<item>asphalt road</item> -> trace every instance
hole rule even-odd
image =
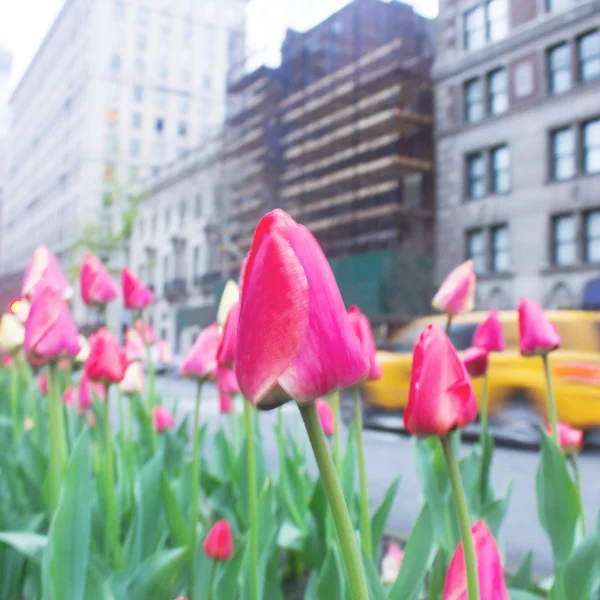
[[[495,451],[492,478],[495,490],[499,493],[504,490],[509,481],[513,479],[513,492],[510,507],[502,528],[502,537],[499,541],[505,550],[507,565],[516,567],[531,548],[534,554],[534,569],[540,575],[548,575],[552,568],[552,559],[549,541],[538,523],[535,492],[535,476],[539,459],[537,451],[499,447]],[[409,533],[421,507],[422,499],[413,454],[413,443],[410,437],[396,433],[368,430],[364,434],[370,500],[373,506],[378,505],[390,483],[400,474],[402,479],[388,525],[389,533],[403,537]],[[579,458],[587,523],[594,524],[600,507],[600,455],[596,452],[585,452]],[[192,412],[195,399],[195,384],[186,380],[158,377],[157,390],[168,403],[168,398],[178,399],[178,412]],[[275,422],[275,412],[262,415],[263,435],[269,466],[276,467],[277,454],[274,436],[270,433]],[[201,406],[201,421],[219,418],[217,391],[213,385],[204,385]],[[301,419],[296,407],[292,402],[284,406],[285,420],[291,422]]]

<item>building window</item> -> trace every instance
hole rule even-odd
[[[156,212],[152,215],[151,222],[151,226],[152,236],[156,235],[157,231],[157,227],[158,219]]]
[[[157,118],[156,121],[155,126],[156,132],[160,134],[161,133],[164,131],[164,119],[162,118]]]
[[[133,99],[134,103],[141,103],[143,100],[143,86],[139,85],[135,85],[133,89]]]
[[[138,25],[143,26],[147,25],[148,19],[148,10],[146,7],[140,6],[138,9]]]
[[[584,220],[584,230],[585,234],[584,247],[584,251],[585,261],[588,263],[600,263],[600,210],[595,210],[586,214]]]
[[[117,20],[121,20],[124,18],[125,10],[124,2],[119,0],[115,2],[115,16]]]
[[[139,58],[135,60],[135,64],[134,67],[136,76],[143,77],[145,73],[145,62],[143,59]]]
[[[121,62],[120,55],[114,53],[111,57],[111,64],[110,62],[111,71],[113,75],[117,75],[118,74],[120,70]]]
[[[142,34],[138,34],[136,40],[136,46],[137,50],[141,51],[145,49],[146,47],[146,36]]]
[[[107,123],[112,129],[117,124],[118,116],[118,111],[115,109],[109,109],[107,113]]]
[[[180,201],[179,212],[179,223],[181,229],[185,226],[186,204],[185,200]]]
[[[183,23],[183,36],[185,40],[187,40],[191,39],[193,32],[193,25],[191,20],[184,20]]]
[[[584,172],[587,174],[600,173],[600,119],[583,124],[583,160]]]
[[[467,246],[467,258],[473,260],[474,268],[475,272],[479,274],[484,273],[486,269],[485,239],[483,230],[479,229],[467,232],[466,240]]]
[[[563,128],[552,133],[551,141],[552,151],[552,178],[555,180],[565,180],[574,176],[576,169],[576,158],[574,133],[572,128]]]
[[[200,273],[200,246],[195,246],[193,252],[193,275],[197,277]]]
[[[467,81],[464,86],[465,108],[465,120],[468,122],[475,122],[481,120],[483,117],[483,110],[484,106],[483,101],[483,91],[481,81],[479,78]]]
[[[498,115],[506,112],[508,108],[508,84],[507,73],[503,67],[488,74],[488,83],[489,113],[493,115]]]
[[[501,146],[496,148],[492,149],[491,154],[492,178],[492,192],[496,194],[501,194],[508,193],[510,189],[510,151],[508,146]]]
[[[571,214],[567,215],[562,215],[554,217],[552,221],[552,263],[556,266],[571,266],[576,264],[577,258],[577,230],[576,217]]]
[[[141,129],[142,123],[142,116],[139,112],[136,112],[132,113],[132,128],[137,130]]]
[[[120,86],[118,82],[114,81],[112,81],[111,83],[110,81],[109,92],[109,98],[110,102],[114,104],[118,101],[120,90]]]
[[[464,13],[464,48],[467,50],[472,50],[477,49],[483,46],[485,41],[485,18],[483,6],[476,6]]]
[[[115,171],[115,167],[114,163],[110,162],[106,162],[108,163],[105,163],[104,173],[104,177],[105,181],[110,182],[114,180]]]
[[[168,230],[170,227],[170,207],[167,207],[165,211],[165,228]]]
[[[182,95],[180,98],[180,104],[179,109],[180,107],[180,112],[184,114],[187,113],[189,106],[189,96],[187,95]]]
[[[565,42],[558,45],[552,48],[548,51],[548,70],[549,90],[551,94],[560,94],[570,89],[572,84],[570,46]]]
[[[106,153],[111,156],[115,154],[117,149],[117,139],[115,134],[113,133],[108,133],[106,139]]]
[[[139,170],[137,166],[131,165],[128,169],[128,177],[129,183],[133,183],[137,181]]]
[[[178,132],[179,136],[184,137],[186,136],[187,132],[187,127],[186,123],[182,121],[182,122],[179,123],[178,128]]]
[[[211,75],[204,75],[203,78],[203,89],[207,91],[211,89],[212,85],[212,79]]]
[[[195,217],[199,219],[202,213],[202,198],[200,194],[197,194],[195,198]]]
[[[478,199],[483,197],[485,193],[485,161],[482,153],[478,153],[467,157],[467,183],[468,187],[467,194],[470,199]]]
[[[157,92],[156,99],[156,106],[161,109],[166,107],[167,101],[167,94],[165,91],[161,90]]]
[[[491,262],[492,272],[499,273],[507,272],[510,267],[510,241],[508,227],[506,224],[492,228],[492,251]]]
[[[586,82],[600,77],[600,30],[595,30],[584,35],[579,38],[577,43],[578,49],[579,75],[580,81]]]
[[[140,219],[139,224],[139,237],[142,238],[144,237],[144,223],[143,219]]]
[[[164,160],[165,152],[165,146],[163,142],[156,142],[154,148],[155,161],[158,163],[158,162],[162,162]]]
[[[163,259],[163,279],[165,283],[169,280],[169,257],[167,254]]]
[[[159,79],[164,80],[168,79],[168,66],[165,64],[159,64],[158,69],[158,75]]]
[[[508,7],[507,0],[488,0],[486,6],[486,28],[487,40],[494,41],[504,38],[508,32]]]
[[[182,83],[186,84],[190,82],[191,78],[191,73],[189,69],[185,68],[181,70],[181,79]]]
[[[133,157],[139,157],[140,153],[140,141],[137,139],[132,139],[130,142],[130,156]]]

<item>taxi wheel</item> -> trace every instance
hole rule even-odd
[[[515,391],[505,401],[499,413],[490,420],[490,428],[494,437],[517,445],[531,447],[538,447],[540,442],[540,429],[542,425],[542,421],[531,398],[524,392]]]

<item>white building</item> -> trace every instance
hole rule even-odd
[[[9,119],[9,98],[8,83],[11,67],[11,54],[0,45],[0,224],[2,223],[3,207],[3,195],[5,184],[5,179],[7,167],[6,162],[8,147]]]
[[[154,169],[204,143],[224,120],[228,64],[238,62],[244,51],[245,0],[67,0],[11,98],[12,118],[9,165],[1,236],[0,269],[3,278],[24,269],[34,248],[42,242],[55,252],[65,268],[79,258],[72,248],[87,226],[107,226],[118,221],[119,210],[114,211],[116,199],[122,211],[133,193],[134,181],[148,177]]]

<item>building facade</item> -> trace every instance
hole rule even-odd
[[[3,216],[3,196],[6,184],[7,162],[9,127],[9,89],[8,84],[11,70],[12,56],[7,50],[0,46],[0,231],[1,231]],[[0,249],[0,261],[1,259],[1,247]]]
[[[67,0],[11,99],[12,117],[9,165],[1,243],[0,270],[5,277],[25,267],[34,248],[42,242],[55,252],[66,269],[81,257],[73,246],[89,233],[101,240],[128,234],[120,229],[139,180],[149,177],[159,166],[184,155],[213,136],[224,118],[228,64],[244,54],[245,0]],[[121,252],[111,266],[116,269],[128,260],[126,238]]]
[[[436,104],[437,276],[439,280],[465,258],[473,258],[478,276],[477,305],[481,308],[514,308],[523,294],[551,308],[594,305],[590,284],[600,276],[600,2],[592,0],[440,0],[438,50],[433,71]]]

